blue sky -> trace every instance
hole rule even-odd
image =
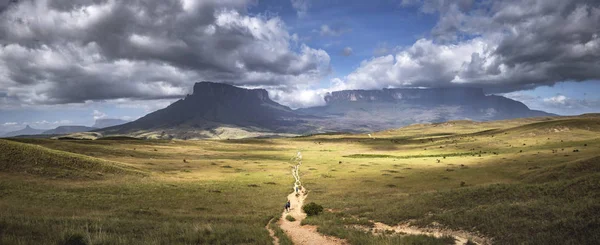
[[[60,125],[92,125],[97,118],[118,118],[132,120],[166,106],[189,93],[194,82],[205,80],[224,81],[240,86],[265,88],[276,101],[295,108],[322,105],[324,93],[342,89],[377,89],[395,87],[448,87],[459,86],[482,87],[488,94],[499,94],[522,102],[534,109],[565,115],[600,112],[600,71],[599,6],[593,1],[580,0],[578,4],[557,0],[448,1],[428,0],[319,1],[315,0],[148,1],[146,5],[124,5],[120,2],[92,3],[82,8],[73,1],[49,1],[53,4],[0,3],[0,31],[0,104],[0,132],[12,131],[28,125],[39,128],[53,128]],[[26,21],[12,22],[16,15]],[[34,18],[40,11],[48,14]],[[130,13],[119,9],[133,9]],[[72,27],[67,23],[81,23]]]
[[[331,61],[332,73],[322,80],[322,87],[329,87],[329,79],[346,75],[358,67],[361,61],[377,56],[391,53],[395,47],[412,45],[417,39],[429,35],[429,31],[435,26],[437,19],[437,14],[425,14],[420,12],[414,7],[401,7],[400,3],[392,1],[384,1],[374,5],[367,1],[310,1],[310,6],[306,13],[300,16],[289,1],[268,0],[270,1],[261,1],[255,6],[249,9],[251,14],[273,14],[283,19],[291,32],[296,33],[309,46],[325,50],[332,57]],[[349,46],[352,50],[351,55],[344,56],[342,50]],[[329,29],[323,29],[326,25]]]

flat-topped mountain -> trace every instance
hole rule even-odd
[[[408,88],[406,89],[393,89],[371,90],[349,90],[337,91],[327,94],[324,98],[327,104],[343,103],[350,102],[388,102],[392,103],[397,102],[408,102],[426,104],[468,104],[485,98],[486,96],[483,92],[483,90],[478,88],[446,88],[416,89]]]
[[[288,107],[279,104],[270,99],[266,90],[262,89],[245,89],[226,84],[209,82],[201,82],[194,85],[193,93],[163,109],[151,113],[135,121],[118,126],[105,129],[101,132],[112,134],[134,134],[139,136],[188,138],[209,137],[231,134],[253,135],[246,132],[256,132],[267,133],[271,132],[282,133],[301,133],[305,131],[300,124],[304,123],[303,119],[308,117],[296,113]],[[233,138],[237,135],[229,135]]]
[[[405,88],[401,89],[363,90],[348,90],[332,92],[325,96],[326,106],[301,109],[297,111],[304,114],[330,118],[334,123],[327,123],[326,127],[338,131],[374,131],[400,127],[416,123],[427,123],[442,122],[452,120],[469,120],[482,121],[508,119],[526,117],[551,116],[555,115],[539,111],[531,110],[523,103],[500,96],[494,95],[485,95],[482,89],[476,88],[434,88],[428,89]]]
[[[270,99],[267,91],[263,89],[246,89],[226,84],[209,82],[201,82],[194,85],[193,93],[163,109],[151,113],[135,121],[97,131],[110,135],[121,134],[141,137],[158,138],[234,138],[280,134],[296,134],[317,133],[333,131],[366,132],[400,127],[415,123],[441,122],[451,120],[470,120],[483,121],[524,117],[553,116],[544,112],[531,110],[522,103],[501,96],[485,95],[481,89],[475,88],[354,90],[336,91],[325,96],[326,106],[293,110]]]

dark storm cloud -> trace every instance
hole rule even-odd
[[[247,16],[246,6],[253,1],[239,0],[174,1],[76,0],[41,0],[37,1],[20,1],[10,5],[0,3],[0,43],[0,91],[20,98],[25,103],[67,103],[119,98],[158,99],[184,95],[194,82],[202,80],[227,81],[237,85],[290,87],[299,81],[316,82],[329,71],[329,57],[326,52],[298,44],[280,19],[261,16]]]
[[[600,8],[600,1],[592,0],[577,0],[573,1],[553,0],[455,1],[431,0],[404,0],[402,6],[418,6],[421,11],[428,13],[438,13],[440,17],[431,33],[432,39],[420,39],[410,47],[401,49],[395,56],[381,56],[365,62],[359,68],[344,79],[348,87],[364,87],[375,88],[380,87],[425,86],[430,87],[471,86],[484,87],[486,91],[495,93],[516,91],[566,81],[587,81],[600,79]]]

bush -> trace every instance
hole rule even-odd
[[[308,216],[313,216],[317,215],[323,211],[323,207],[313,202],[303,206],[303,210],[307,215]]]
[[[70,234],[66,234],[63,238],[61,242],[59,242],[59,244],[66,245],[88,245],[89,243],[85,236],[79,233],[72,233]]]
[[[293,216],[289,215],[287,215],[286,218],[286,220],[290,221],[291,222],[297,221],[296,220]]]

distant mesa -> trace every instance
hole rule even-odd
[[[531,110],[523,103],[500,96],[484,94],[483,90],[478,88],[391,89],[375,90],[347,90],[333,92],[324,97],[326,105],[322,106],[293,110],[270,99],[267,91],[263,89],[246,89],[222,83],[200,82],[194,85],[193,93],[163,109],[151,113],[135,121],[99,130],[103,135],[125,135],[146,138],[174,138],[187,139],[210,138],[237,138],[333,132],[368,132],[400,127],[416,123],[434,123],[452,120],[463,120],[486,121],[526,117],[555,116],[546,112]]]
[[[246,89],[220,83],[206,82],[202,82],[194,84],[193,93],[163,109],[151,113],[135,121],[118,126],[106,128],[98,131],[106,135],[113,134],[135,134],[132,136],[151,138],[217,138],[221,137],[236,138],[251,136],[260,136],[277,133],[301,133],[304,129],[298,127],[307,116],[298,114],[288,107],[279,104],[270,99],[266,90],[262,89]]]

